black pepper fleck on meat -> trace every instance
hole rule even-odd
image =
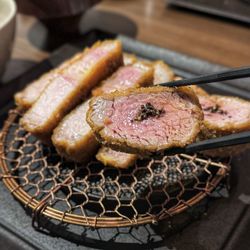
[[[227,113],[226,111],[222,110],[218,104],[217,104],[213,106],[210,106],[204,109],[204,111],[208,111],[212,113],[216,113],[224,115],[228,114]]]
[[[135,118],[131,121],[142,121],[149,118],[150,117],[158,117],[165,112],[163,109],[156,109],[152,104],[148,102],[147,104],[141,105],[140,109],[139,109],[137,114]]]

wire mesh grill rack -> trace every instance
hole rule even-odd
[[[0,159],[1,175],[4,183],[13,195],[26,206],[33,210],[33,223],[38,222],[41,215],[68,223],[93,227],[116,227],[131,226],[156,222],[175,215],[196,204],[211,193],[214,189],[227,174],[229,170],[229,166],[202,158],[196,155],[187,155],[183,154],[172,156],[159,156],[149,159],[137,161],[134,167],[123,170],[105,167],[101,163],[94,160],[85,165],[78,164],[64,160],[56,153],[54,148],[46,146],[19,126],[19,120],[22,114],[21,110],[15,109],[10,111],[2,131],[0,145]]]

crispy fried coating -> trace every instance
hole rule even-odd
[[[131,153],[139,153],[141,154],[162,151],[174,147],[182,147],[193,142],[200,131],[203,115],[197,98],[192,89],[188,87],[176,88],[156,87],[141,88],[131,89],[123,91],[119,91],[97,97],[91,100],[87,116],[87,121],[95,133],[99,141],[105,145],[113,149]]]
[[[116,40],[107,40],[102,42],[98,42],[90,48],[85,50],[82,56],[79,60],[62,71],[60,75],[56,78],[48,85],[34,104],[25,114],[21,120],[21,125],[28,131],[44,141],[49,141],[53,130],[57,126],[64,116],[68,113],[82,100],[83,100],[94,86],[111,74],[123,63],[122,58],[122,52],[121,43]]]

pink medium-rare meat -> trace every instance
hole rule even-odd
[[[236,97],[220,96],[219,95],[203,96],[199,95],[199,100],[203,110],[204,114],[204,133],[206,133],[206,137],[210,137],[210,133],[212,137],[226,134],[238,132],[245,131],[250,129],[250,102]]]
[[[194,141],[199,132],[203,116],[198,100],[193,91],[189,87],[177,88],[169,88],[156,86],[154,87],[131,89],[124,91],[107,94],[92,99],[90,103],[90,107],[87,114],[87,121],[95,133],[99,141],[105,145],[117,150],[130,153],[149,153],[164,150],[173,147],[182,147]]]
[[[92,93],[94,96],[99,95],[104,93],[108,93],[112,92],[116,90],[120,90],[127,89],[133,87],[140,87],[144,86],[151,85],[153,81],[153,69],[148,63],[139,62],[134,64],[127,66],[122,67],[108,79],[104,81],[100,87],[93,90]],[[135,163],[137,158],[135,154],[130,154],[113,150],[104,146],[102,146],[95,157],[105,165],[112,166],[118,168],[127,168]]]
[[[134,64],[122,67],[114,74],[108,79],[103,82],[100,87],[93,90],[92,93],[95,96],[105,93],[109,93],[116,90],[120,90],[127,89],[133,87],[140,87],[144,86],[151,85],[153,81],[153,69],[148,63],[139,62]],[[137,157],[133,154],[129,154],[112,150],[103,146],[102,146],[95,157],[105,165],[112,166],[118,168],[127,168],[135,163]]]
[[[250,102],[236,97],[232,97],[215,95],[210,95],[199,92],[198,97],[204,113],[204,120],[203,124],[202,129],[199,136],[200,140],[223,136],[233,133],[246,131],[250,130]],[[221,148],[213,150],[208,150],[201,152],[204,154],[211,157],[226,157],[235,155],[239,154],[243,152],[247,149],[249,149],[249,144],[245,144],[247,145],[242,145],[230,147]]]
[[[237,97],[224,96],[218,95],[210,95],[203,89],[195,85],[189,87],[191,87],[197,96],[201,105],[204,116],[203,126],[202,133],[204,138],[209,138],[228,134],[232,133],[245,131],[250,129],[250,102]]]
[[[170,81],[174,80],[175,75],[171,68],[165,63],[162,61],[157,61],[153,63],[154,71],[154,85]]]
[[[204,115],[204,124],[200,136],[201,139],[205,139],[210,138],[217,137],[233,133],[241,132],[250,130],[250,102],[236,97],[221,96],[217,95],[210,96],[198,96],[203,109]],[[249,144],[245,144],[247,145],[242,145],[222,148],[214,150],[207,150],[201,153],[213,157],[226,157],[236,155],[242,153],[249,148]]]
[[[47,86],[33,106],[27,111],[21,120],[21,124],[26,130],[45,141],[49,140],[53,130],[67,113],[73,108],[88,94],[90,90],[102,80],[115,71],[118,67],[122,65],[122,52],[121,43],[118,41],[106,40],[108,41],[98,42],[89,49],[85,50],[81,59],[71,65],[67,68],[63,70],[57,78],[53,79],[51,83]]]
[[[55,129],[52,136],[52,141],[55,146],[58,153],[67,159],[72,160],[76,162],[85,162],[89,160],[97,150],[99,146],[99,144],[96,139],[90,127],[86,121],[86,115],[88,108],[88,101],[86,101],[78,106],[66,116],[63,119]]]
[[[123,90],[125,89],[138,87],[151,85],[153,80],[153,68],[148,64],[140,62],[139,62],[132,65],[130,65],[124,66],[120,68],[109,78],[103,81],[100,86],[92,90],[92,94],[93,96],[97,96],[103,93],[109,93],[113,92],[117,90]]]
[[[30,108],[35,102],[41,94],[53,79],[57,78],[61,71],[66,68],[68,67],[75,62],[80,59],[82,53],[77,53],[77,54],[54,69],[43,75],[41,77],[29,84],[28,84],[26,88],[16,94],[15,95],[15,101],[18,106],[25,110]]]
[[[78,107],[65,117],[59,124],[57,128],[53,131],[52,141],[57,150],[59,154],[69,159],[76,161],[81,161],[87,158],[82,156],[86,150],[91,157],[95,152],[95,150],[89,150],[88,147],[96,149],[97,142],[91,138],[89,146],[86,142],[92,133],[92,138],[94,137],[94,133],[90,131],[90,127],[87,123],[82,121],[83,116],[85,120],[86,112],[86,102]],[[137,79],[139,79],[141,85],[145,84],[152,81],[153,75],[152,69],[148,66],[147,70],[135,71],[138,73],[138,77],[134,78],[130,83],[130,85],[137,86],[138,82]],[[113,88],[116,89],[116,83],[120,84],[120,79],[119,81],[120,74],[114,73],[109,79],[114,80]],[[133,72],[133,67],[129,69]],[[79,129],[81,126],[86,128]],[[126,67],[124,65],[121,69]],[[145,79],[142,82],[141,79]]]
[[[131,154],[114,150],[108,147],[106,147],[102,146],[99,150],[97,154],[96,153],[96,158],[106,166],[111,166],[117,168],[125,169],[134,164],[137,159],[137,155],[135,154]]]
[[[113,167],[125,169],[135,164],[137,158],[137,154],[131,154],[113,150],[110,148],[103,146],[99,149],[99,150],[96,156],[96,158],[100,161],[105,165],[111,166]],[[153,66],[154,72],[153,82],[156,84],[173,80],[174,76],[174,72],[170,69],[168,65],[161,61],[157,61],[153,63],[147,62],[147,63]],[[124,57],[124,64],[126,65],[130,65],[134,63],[137,61],[136,57],[134,55],[128,54],[125,53],[123,59]],[[124,88],[116,88],[120,90]]]
[[[175,76],[175,75],[172,69],[164,62],[160,60],[152,62],[148,60],[143,59],[139,59],[139,61],[136,56],[132,54],[124,53],[123,54],[124,65],[129,65],[133,64],[137,62],[146,63],[152,66],[154,71],[153,84],[156,85],[160,83],[166,82],[174,80]]]
[[[209,95],[206,91],[196,85],[190,86],[196,94],[198,98],[202,108],[204,115],[204,122],[203,120],[204,127],[202,132],[206,138],[228,134],[232,133],[245,131],[250,129],[250,102],[237,97],[224,96],[218,95]]]
[[[197,96],[201,105],[204,115],[204,119],[201,131],[199,135],[199,140],[203,140],[221,136],[237,132],[240,132],[250,130],[250,102],[236,97],[232,97],[215,95],[209,95],[203,88],[193,85],[189,87],[191,87]],[[213,150],[208,150],[201,152],[204,154],[211,157],[226,157],[236,155],[241,153],[250,148],[248,143],[247,145],[242,145],[230,147],[220,148]],[[176,80],[182,79],[178,77]]]

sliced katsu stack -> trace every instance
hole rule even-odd
[[[86,115],[88,108],[88,101],[84,101],[86,102],[80,105],[68,115],[64,119],[54,131],[52,138],[53,143],[57,149],[60,154],[69,159],[76,161],[81,161],[88,160],[89,156],[92,156],[90,148],[94,148],[98,147],[98,142],[92,138],[94,138],[94,134],[90,128],[86,121]],[[102,82],[100,86],[91,92],[95,94],[99,94],[104,91],[109,92],[118,88],[122,88],[128,86],[132,87],[145,86],[151,83],[152,79],[153,71],[151,67],[146,65],[142,63],[135,63],[137,64],[126,66],[120,67],[116,72],[107,79]]]
[[[56,68],[43,75],[38,79],[27,85],[27,87],[23,90],[15,95],[15,100],[16,104],[26,110],[30,108],[36,101],[41,94],[53,79],[55,79],[60,76],[60,72],[69,67],[80,59],[82,55],[81,53],[78,53],[70,59],[66,61],[60,65]]]
[[[16,94],[15,98],[17,105],[24,109],[28,110],[21,121],[24,128],[38,137],[47,143],[52,141],[59,154],[68,159],[78,162],[85,162],[91,159],[100,146],[92,130],[86,121],[86,115],[89,105],[88,94],[92,88],[92,96],[97,96],[106,93],[110,93],[115,91],[148,86],[158,82],[172,80],[174,75],[168,66],[161,61],[158,61],[154,63],[138,61],[135,56],[127,53],[122,54],[121,46],[118,41],[105,41],[107,42],[97,43],[91,48],[77,54],[72,58],[27,86],[24,90]],[[102,163],[119,168],[126,168],[134,164],[138,155],[113,150],[102,145],[96,156]],[[106,69],[98,73],[98,61],[105,60],[105,55],[103,47],[113,44],[114,50],[107,53],[106,65],[102,65]],[[91,57],[95,57],[96,61],[92,64],[93,69],[85,70],[86,67],[91,67]],[[91,72],[89,79],[87,72]],[[105,73],[108,67],[108,73]],[[74,84],[73,88],[69,87]],[[110,61],[108,57],[112,58]],[[69,95],[73,93],[72,97]]]
[[[87,120],[99,140],[108,147],[126,152],[136,153],[144,155],[162,151],[175,147],[184,147],[190,143],[194,142],[200,130],[203,118],[203,114],[198,100],[192,89],[188,87],[172,88],[155,86],[144,88],[130,89],[123,91],[109,93],[92,99],[90,103],[90,107],[87,114]]]
[[[26,111],[20,122],[25,129],[47,143],[53,143],[58,153],[65,158],[77,162],[88,162],[96,153],[96,158],[104,164],[118,168],[127,168],[133,165],[137,159],[151,153],[178,146],[184,146],[196,140],[209,138],[250,129],[250,103],[239,98],[218,96],[211,96],[204,90],[196,86],[177,88],[170,88],[155,86],[160,83],[174,80],[176,77],[170,67],[161,61],[152,62],[139,60],[133,55],[123,53],[121,43],[116,40],[108,40],[99,42],[81,52],[30,84],[23,90],[15,95],[16,104]]]
[[[139,155],[127,153],[115,150],[112,149],[108,147],[102,146],[99,150],[96,156],[96,158],[104,164],[118,168],[127,168],[135,163]],[[168,65],[161,61],[157,61],[153,63],[151,63],[151,64],[153,68],[153,79],[151,79],[151,85],[153,84],[155,85],[160,83],[169,81],[174,80],[174,74],[173,72]],[[124,64],[131,64],[132,61],[133,63],[137,61],[136,57],[132,55],[125,54],[124,57]],[[141,85],[137,87],[143,87],[143,84],[141,84]],[[109,93],[105,91],[101,94],[107,93]],[[124,86],[122,89],[125,90]],[[134,88],[135,86],[139,84],[135,84]],[[115,91],[115,86],[114,89]]]
[[[87,96],[91,89],[97,85],[101,81],[114,72],[123,63],[121,43],[117,41],[105,41],[100,43],[96,43],[92,48],[85,50],[79,58],[67,67],[60,70],[59,69],[57,77],[52,79],[39,96],[38,98],[29,110],[25,114],[21,120],[21,125],[28,131],[44,141],[50,141],[53,131],[65,115],[68,113]]]

